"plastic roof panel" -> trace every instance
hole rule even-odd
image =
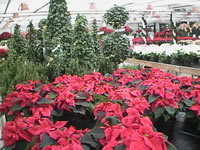
[[[147,21],[150,22],[169,21],[169,16],[172,11],[176,17],[176,21],[188,19],[189,20],[193,20],[200,21],[200,0],[66,0],[68,4],[68,8],[72,15],[74,19],[77,13],[82,13],[87,16],[89,21],[95,18],[102,20],[103,13],[110,8],[115,4],[126,7],[125,8],[129,11],[130,15],[130,22],[134,20],[135,21],[140,22],[142,14],[146,17]],[[48,6],[45,7],[34,13],[33,12],[40,8],[49,2],[50,0],[0,0],[0,29],[5,28],[5,23],[9,24],[7,28],[11,28],[17,23],[23,26],[26,26],[30,20],[33,20],[33,24],[37,24],[41,18],[46,18],[48,11]],[[25,2],[28,6],[29,10],[25,11],[20,11],[20,4]],[[90,5],[92,2],[95,3],[95,9],[90,10]],[[13,18],[13,13],[19,13],[20,18]],[[4,14],[7,5],[9,1],[10,1],[6,14]],[[9,20],[14,20],[14,22],[11,21],[8,23]],[[187,13],[191,11],[193,13]],[[158,16],[153,16],[156,14]]]

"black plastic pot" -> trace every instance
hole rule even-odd
[[[167,122],[158,123],[162,121],[155,122],[155,126],[159,132],[161,132],[167,135],[168,136],[168,140],[173,144],[174,144],[177,149],[178,150],[200,150],[200,136],[197,135],[195,131],[196,130],[195,125],[192,125],[188,123],[188,122],[181,119],[177,119],[172,120],[168,120]]]

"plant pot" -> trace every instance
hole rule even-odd
[[[178,59],[174,58],[171,59],[171,64],[176,65],[181,65],[180,61]]]
[[[195,131],[193,131],[194,129],[194,125],[191,124],[191,120],[189,120],[185,119],[185,113],[183,112],[179,112],[175,119],[171,119],[166,122],[163,121],[163,119],[161,119],[154,124],[157,130],[167,135],[169,140],[172,144],[174,144],[177,149],[178,150],[199,150],[200,146],[200,136],[194,134]]]

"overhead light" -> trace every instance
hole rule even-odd
[[[25,3],[21,3],[21,11],[29,10],[28,5]]]
[[[152,6],[150,2],[147,6],[147,10],[152,10]]]
[[[91,2],[89,8],[90,9],[96,9],[96,4],[93,2]]]
[[[17,13],[13,13],[13,18],[19,18],[19,14]]]
[[[196,7],[192,7],[192,12],[198,12],[198,8]]]

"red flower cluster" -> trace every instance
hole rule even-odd
[[[113,31],[113,30],[106,27],[100,27],[99,30],[101,32],[108,33],[112,33]]]
[[[0,34],[0,40],[6,40],[10,38],[11,38],[12,34],[8,32],[4,32]]]
[[[7,55],[8,49],[4,48],[0,48],[0,57],[3,57]]]
[[[172,30],[170,28],[166,28],[164,29],[160,32],[158,32],[154,33],[154,37],[171,37],[172,35]]]
[[[126,32],[132,33],[131,32],[134,30],[127,26],[124,27],[125,31]]]
[[[28,142],[35,141],[31,150],[82,150],[82,137],[89,136],[90,129],[78,130],[66,121],[53,121],[56,111],[63,111],[73,113],[80,113],[86,115],[85,110],[92,110],[90,114],[95,116],[97,126],[104,131],[104,136],[95,141],[100,143],[104,150],[111,150],[119,146],[124,146],[127,150],[131,150],[135,147],[144,150],[167,150],[167,141],[160,133],[153,130],[153,124],[148,116],[145,117],[145,110],[149,110],[153,115],[158,118],[157,109],[162,108],[158,116],[164,115],[172,116],[179,108],[180,103],[187,106],[191,110],[197,112],[197,115],[200,116],[200,79],[194,79],[187,77],[178,77],[157,69],[127,70],[119,69],[109,76],[104,76],[100,73],[94,73],[90,75],[85,75],[82,77],[67,75],[57,77],[54,82],[44,85],[37,81],[27,81],[26,83],[16,85],[16,90],[8,95],[0,106],[0,112],[3,112],[9,116],[14,116],[13,120],[7,122],[3,129],[3,134],[4,146],[11,146],[16,143],[23,140]],[[50,145],[43,145],[43,140],[50,140]]]

